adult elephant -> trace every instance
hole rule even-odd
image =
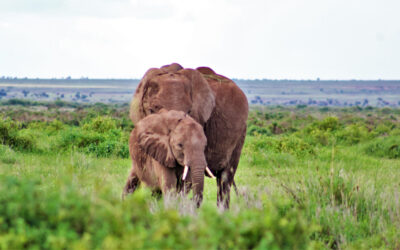
[[[196,69],[185,69],[181,65],[174,63],[163,67],[149,69],[145,74],[136,90],[131,103],[130,116],[134,123],[151,114],[156,113],[162,109],[183,111],[192,117],[203,126],[207,141],[205,152],[207,163],[212,172],[217,178],[217,184],[218,188],[217,201],[218,206],[229,207],[230,195],[230,190],[238,164],[246,133],[246,122],[248,115],[248,103],[245,95],[232,80],[216,73],[208,67],[200,67]]]

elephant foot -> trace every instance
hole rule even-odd
[[[152,190],[152,196],[159,200],[160,198],[161,200],[162,195],[162,191],[158,189],[154,190]]]
[[[134,176],[134,177],[128,179],[128,180],[123,190],[121,198],[123,201],[124,199],[127,195],[132,193],[139,187],[140,183],[140,181],[138,177]]]

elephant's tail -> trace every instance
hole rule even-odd
[[[233,179],[233,184],[236,195],[239,197],[239,194],[238,189],[234,180]]]

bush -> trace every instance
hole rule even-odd
[[[119,129],[115,129],[109,130],[103,133],[98,132],[90,130],[86,130],[79,128],[70,128],[69,130],[61,131],[57,142],[55,146],[56,150],[63,149],[72,149],[74,148],[86,153],[92,154],[98,157],[106,157],[115,156],[119,157],[128,158],[129,156],[129,141],[128,143],[129,134],[123,132]]]
[[[100,133],[104,133],[117,128],[115,120],[110,117],[106,116],[100,116],[93,119],[89,122],[85,124],[84,123],[83,129],[88,131],[92,131]]]
[[[293,136],[285,136],[287,137],[283,137],[279,140],[277,142],[275,145],[275,150],[279,152],[284,152],[292,154],[298,156],[302,156],[307,155],[314,154],[314,147],[309,144],[301,139],[297,137]]]
[[[392,128],[393,127],[388,126],[385,124],[379,124],[374,131],[376,133],[379,135],[387,135],[391,132]]]
[[[97,145],[105,140],[104,136],[98,133],[89,131],[85,131],[81,129],[77,128],[79,129],[70,129],[61,133],[58,145],[59,148],[63,149],[67,149],[75,147],[76,148],[83,148],[87,147],[91,145]]]
[[[255,135],[272,135],[272,134],[267,128],[261,127],[254,125],[250,125],[247,130],[247,134],[250,135],[254,136]]]
[[[385,158],[396,159],[400,158],[400,136],[397,136],[393,137],[388,137],[378,138],[371,142],[367,144],[364,148],[364,152],[369,155]]]
[[[15,177],[0,177],[0,248],[11,249],[64,249],[69,248],[92,249],[156,249],[160,248],[175,249],[186,249],[190,248],[207,249],[250,249],[254,248],[265,249],[305,249],[310,244],[309,235],[314,229],[306,224],[301,214],[301,209],[295,208],[292,203],[283,201],[272,203],[265,199],[261,208],[249,208],[240,213],[229,211],[221,213],[214,207],[204,206],[197,211],[198,216],[180,215],[177,210],[165,208],[160,204],[158,209],[151,213],[150,203],[154,205],[154,200],[146,190],[140,189],[126,200],[122,202],[109,190],[102,188],[95,195],[82,192],[79,188],[65,180],[63,184],[58,184],[46,192],[42,192],[40,180],[32,178],[20,180]]]
[[[316,129],[311,131],[310,136],[312,144],[319,144],[325,146],[332,144],[334,140],[334,136],[332,132],[323,130]]]
[[[279,138],[266,136],[260,136],[262,135],[248,139],[248,143],[246,144],[246,148],[249,152],[253,153],[262,152],[287,153],[297,156],[302,156],[312,154],[314,154],[314,149],[312,146],[301,139],[295,136],[284,136]]]
[[[0,140],[2,143],[6,143],[16,134],[18,127],[18,125],[14,122],[9,119],[6,119],[6,120],[1,117],[0,118]]]
[[[62,122],[56,119],[54,119],[49,125],[47,129],[50,133],[52,133],[62,130],[65,126]]]
[[[316,121],[307,126],[303,131],[299,131],[296,135],[304,137],[306,141],[310,144],[315,145],[331,145],[335,140],[334,134],[340,127],[339,121],[337,117],[327,117],[320,121]]]
[[[374,135],[369,133],[368,129],[363,125],[361,124],[352,124],[348,126],[347,126],[342,130],[337,132],[336,136],[338,141],[343,143],[347,145],[352,145],[371,139]]]
[[[310,133],[314,130],[319,129],[317,130],[328,131],[333,131],[337,130],[340,126],[339,121],[337,117],[326,117],[326,118],[320,121],[316,121],[312,123],[309,127],[306,128],[306,131]]]
[[[88,153],[92,153],[98,157],[109,157],[113,155],[124,158],[128,158],[129,156],[129,150],[128,143],[122,143],[117,141],[107,140],[97,145],[91,144],[88,148],[87,146],[87,151]]]
[[[10,148],[8,146],[2,145],[0,143],[0,161],[6,164],[12,164],[16,163],[17,160],[15,152]]]
[[[0,143],[7,145],[14,149],[31,151],[35,148],[36,140],[35,142],[35,137],[28,133],[21,133],[19,124],[9,119],[4,120],[0,116]]]
[[[26,151],[34,151],[37,147],[37,140],[36,142],[37,137],[33,131],[31,130],[20,130],[16,136],[10,141],[11,143],[10,147],[11,146],[16,149]]]

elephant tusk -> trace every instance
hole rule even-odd
[[[208,174],[208,176],[209,174],[211,178],[215,178],[215,177],[211,171],[208,167],[207,165],[206,167],[206,171]]]
[[[187,165],[185,165],[183,174],[182,179],[183,180],[185,180],[187,176],[189,168]]]

